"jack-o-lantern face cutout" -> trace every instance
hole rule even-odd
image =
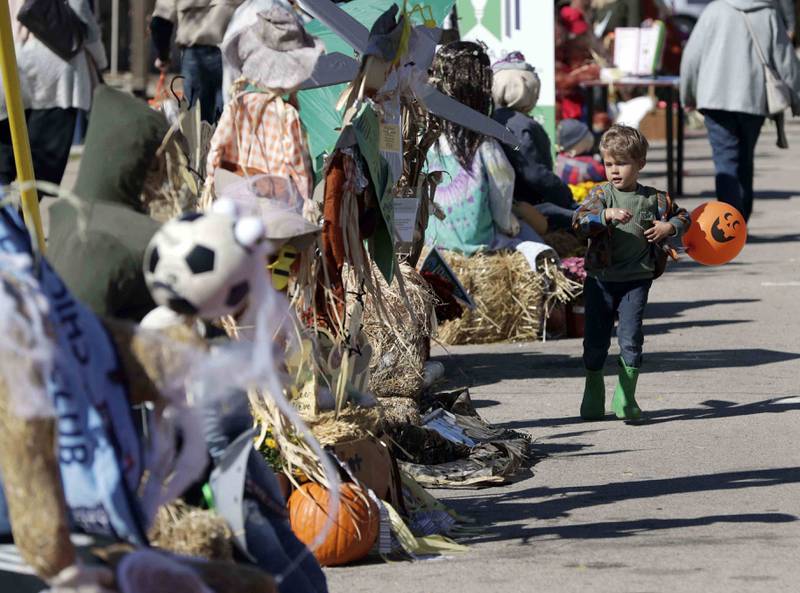
[[[744,246],[747,238],[747,230],[745,220],[737,210],[728,204],[718,201],[711,201],[700,206],[692,212],[691,217],[692,222],[690,228],[683,237],[683,241],[687,254],[700,263],[707,265],[720,265],[728,262],[737,256]]]
[[[714,240],[721,243],[724,243],[735,240],[736,236],[737,226],[741,226],[742,222],[736,218],[732,212],[726,212],[722,218],[723,222],[722,223],[720,217],[717,218],[711,228],[711,234]]]

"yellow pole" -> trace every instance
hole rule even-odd
[[[17,181],[21,188],[22,208],[27,227],[35,239],[33,249],[42,255],[45,251],[44,236],[39,209],[39,205],[36,188],[31,182],[35,180],[28,134],[20,87],[8,2],[0,0],[0,69],[5,95],[8,118],[17,171]]]

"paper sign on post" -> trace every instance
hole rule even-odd
[[[401,242],[409,243],[413,241],[416,225],[419,202],[419,198],[394,198],[394,223],[396,234]]]
[[[402,176],[403,168],[403,141],[401,129],[402,117],[399,96],[397,95],[382,104],[382,113],[379,126],[379,150],[389,166],[392,178],[390,182],[392,184]]]
[[[380,128],[380,150],[383,152],[387,152],[400,153],[402,149],[402,143],[400,133],[400,126],[396,124],[387,122],[382,122]]]

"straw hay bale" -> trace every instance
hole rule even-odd
[[[395,397],[416,398],[422,393],[424,365],[428,355],[428,341],[431,335],[434,296],[427,283],[414,267],[402,263],[400,267],[407,301],[403,297],[397,278],[393,279],[391,287],[387,286],[384,278],[379,274],[381,304],[386,314],[382,316],[371,295],[367,297],[363,319],[363,331],[373,349],[370,365],[370,391],[379,397]]]
[[[194,508],[181,502],[177,502],[163,507],[159,509],[149,534],[150,539],[154,546],[183,555],[218,561],[233,561],[233,534],[224,520],[211,511]]]
[[[544,276],[532,271],[525,257],[519,252],[500,252],[489,254],[479,253],[469,257],[451,251],[442,251],[442,255],[475,301],[476,307],[475,311],[465,310],[461,318],[443,323],[439,329],[438,340],[450,345],[487,343],[503,341],[528,341],[538,339],[541,327],[547,286],[549,282]]]
[[[324,446],[333,445],[342,442],[361,439],[380,434],[383,429],[383,418],[382,411],[379,406],[369,408],[353,406],[348,406],[341,410],[338,415],[334,412],[322,412],[311,418],[304,418],[316,439]]]
[[[384,425],[387,430],[392,428],[409,424],[421,426],[422,420],[419,407],[415,399],[399,397],[389,397],[385,398],[379,398],[379,404],[382,409],[384,420]]]

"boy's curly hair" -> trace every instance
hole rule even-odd
[[[483,114],[490,115],[492,108],[492,75],[491,64],[485,48],[482,44],[464,41],[456,41],[446,45],[437,52],[430,70],[430,81],[442,92]],[[470,169],[476,152],[484,139],[483,135],[445,120],[441,122],[444,133],[459,163],[466,169]]]
[[[638,129],[622,124],[614,124],[602,135],[599,147],[602,153],[606,153],[615,158],[626,161],[639,162],[646,160],[649,144],[647,140],[644,136]]]

